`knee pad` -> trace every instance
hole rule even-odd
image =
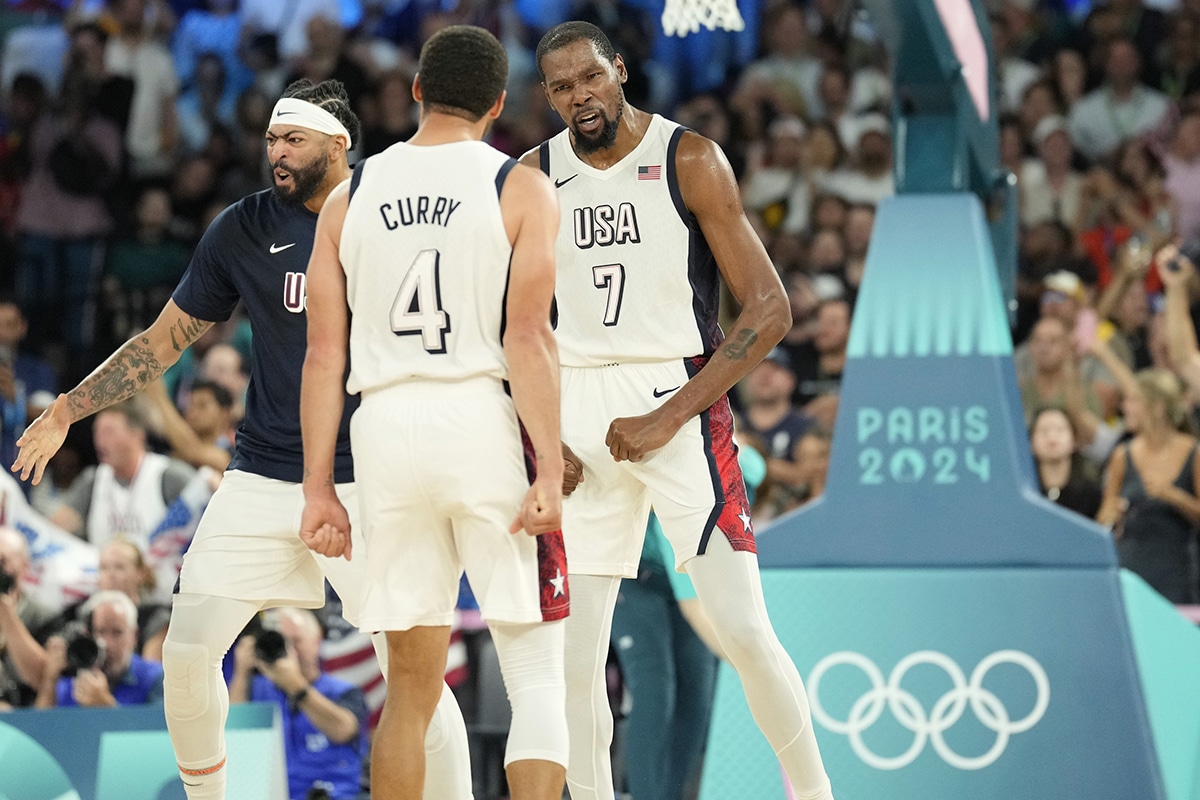
[[[172,641],[169,637],[163,644],[162,659],[164,674],[164,707],[167,714],[179,720],[192,720],[201,716],[207,711],[211,701],[210,690],[211,683],[209,649],[200,644],[184,644]]]
[[[513,762],[525,760],[540,760],[553,762],[566,767],[569,760],[569,738],[564,710],[565,688],[562,683],[527,687],[515,693],[509,692],[512,709],[512,719],[504,761],[506,767]]]

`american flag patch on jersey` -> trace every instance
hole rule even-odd
[[[637,180],[659,180],[661,177],[661,165],[653,165],[651,166],[639,166],[637,173]]]

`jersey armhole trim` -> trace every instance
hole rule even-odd
[[[672,133],[667,150],[667,180],[669,192],[673,203],[683,223],[690,228],[694,227],[695,222],[694,217],[686,206],[682,196],[676,166],[676,160],[678,147],[683,134],[692,130],[683,126],[678,126]]]
[[[550,175],[550,142],[545,140],[539,147],[539,166],[542,172],[548,176]]]
[[[353,200],[354,195],[357,190],[363,176],[366,163],[370,160],[368,158],[359,163],[352,172],[352,176],[350,180],[348,203]]]
[[[495,184],[497,196],[499,199],[505,182],[510,172],[518,163],[516,159],[509,157],[500,168],[495,179]]]

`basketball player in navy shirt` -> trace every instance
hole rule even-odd
[[[14,469],[37,483],[74,422],[140,392],[180,358],[181,353],[215,323],[229,319],[239,301],[244,303],[253,328],[253,368],[233,459],[204,514],[183,564],[163,653],[165,715],[188,800],[219,800],[226,796],[224,724],[229,696],[219,667],[227,650],[257,611],[274,606],[322,607],[326,576],[343,601],[345,617],[357,624],[365,558],[329,559],[311,552],[299,534],[303,458],[299,414],[301,374],[306,351],[306,272],[320,210],[331,190],[351,175],[346,155],[361,130],[340,82],[297,82],[288,87],[272,112],[265,142],[274,177],[274,188],[247,196],[221,213],[205,233],[180,284],[152,327],[132,338],[76,388],[61,396],[21,437]],[[427,738],[426,799],[468,800],[471,795],[465,728],[452,694],[445,686]],[[348,423],[358,401],[347,396],[338,431],[334,475],[338,495],[349,509],[356,509]],[[311,688],[296,694],[297,707],[316,721],[327,699]]]

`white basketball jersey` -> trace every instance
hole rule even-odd
[[[717,323],[719,272],[697,223],[683,203],[675,171],[675,150],[685,129],[655,114],[638,146],[618,163],[605,170],[594,169],[574,155],[567,130],[540,146],[541,169],[556,181],[561,209],[561,225],[556,247],[557,263],[556,298],[558,309],[556,333],[562,365],[580,367],[629,362],[663,361],[710,355],[723,338]]]
[[[349,392],[369,391],[412,379],[459,380],[477,376],[507,377],[501,339],[506,288],[511,250],[500,211],[499,191],[514,161],[485,143],[472,141],[432,146],[395,145],[363,162],[356,170],[340,244],[340,259],[346,274],[348,303],[351,311]]]

